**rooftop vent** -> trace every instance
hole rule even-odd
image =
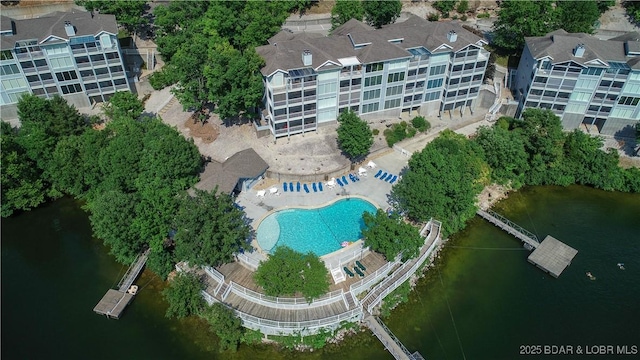
[[[65,31],[67,36],[75,36],[76,34],[76,32],[74,26],[69,21],[65,21],[64,25],[65,27]]]
[[[311,50],[306,49],[304,51],[303,49],[302,57],[303,65],[306,66],[311,66],[312,64],[312,55],[310,51]]]
[[[454,30],[450,30],[447,35],[449,42],[453,43],[454,42],[457,40],[457,34]]]
[[[575,47],[574,52],[574,56],[580,58],[581,58],[584,56],[585,48],[584,44],[579,44]]]

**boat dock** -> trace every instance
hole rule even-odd
[[[93,311],[100,315],[104,315],[109,318],[119,319],[123,311],[132,300],[135,294],[128,292],[129,289],[141,271],[145,264],[150,250],[148,249],[138,256],[131,266],[120,281],[118,285],[118,290],[113,289],[109,289],[100,301],[94,308]]]
[[[478,210],[476,214],[525,243],[525,247],[534,250],[528,258],[528,261],[544,271],[557,278],[570,264],[572,260],[576,255],[578,251],[556,239],[551,236],[548,236],[540,243],[536,235],[518,225],[501,215],[491,210]]]

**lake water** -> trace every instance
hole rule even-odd
[[[583,187],[538,187],[512,194],[497,210],[541,237],[550,234],[580,251],[571,266],[556,280],[525,261],[529,252],[523,250],[519,242],[480,219],[474,219],[467,230],[450,241],[438,261],[439,265],[420,281],[408,304],[400,305],[385,322],[411,351],[418,350],[429,359],[512,359],[518,357],[523,345],[553,346],[640,345],[637,329],[640,316],[638,279],[640,274],[640,195],[603,192]],[[218,353],[216,338],[208,332],[205,324],[197,319],[173,320],[164,317],[166,306],[160,295],[164,283],[147,271],[136,282],[142,289],[120,320],[108,320],[93,313],[93,308],[108,288],[116,284],[126,269],[114,261],[100,241],[91,238],[86,214],[71,199],[62,199],[43,208],[2,221],[2,359],[48,358],[81,359],[110,359],[117,357],[128,359],[351,359],[392,359],[380,343],[366,331],[338,346],[306,354],[276,350],[270,346],[242,347],[235,353]],[[585,358],[578,356],[545,356],[531,358]],[[587,270],[598,278],[591,282],[585,275]],[[625,263],[625,271],[615,266],[619,262]]]

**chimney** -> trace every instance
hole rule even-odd
[[[584,56],[585,48],[584,44],[579,44],[575,47],[574,52],[574,56],[580,58]]]
[[[311,50],[305,49],[302,54],[302,59],[304,66],[311,66],[312,64],[312,55],[310,51]]]
[[[74,26],[69,21],[65,21],[64,23],[66,35],[69,36],[75,36],[76,34],[76,32]]]
[[[449,42],[454,43],[452,42],[456,42],[457,38],[457,34],[454,30],[450,30],[447,35]]]

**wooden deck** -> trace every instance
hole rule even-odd
[[[260,292],[261,288],[256,284],[253,278],[254,272],[237,262],[226,264],[215,268],[225,276],[225,281],[228,282],[232,281],[237,284],[254,291]],[[370,251],[359,261],[366,267],[365,276],[376,271],[376,270],[385,265],[386,261],[383,255]],[[357,274],[352,278],[346,276],[346,280],[338,284],[334,284],[329,274],[330,284],[329,292],[342,289],[347,292],[351,285],[361,279]],[[352,272],[355,265],[355,260],[344,265],[349,268]],[[303,297],[299,293],[296,297]]]
[[[121,292],[110,288],[97,305],[93,309],[96,313],[115,319],[119,319],[122,313],[126,307],[131,301],[133,299],[134,295],[125,292]]]
[[[572,260],[578,252],[578,251],[550,236],[547,236],[537,249],[535,249],[528,258],[528,261],[557,278],[571,262]]]

